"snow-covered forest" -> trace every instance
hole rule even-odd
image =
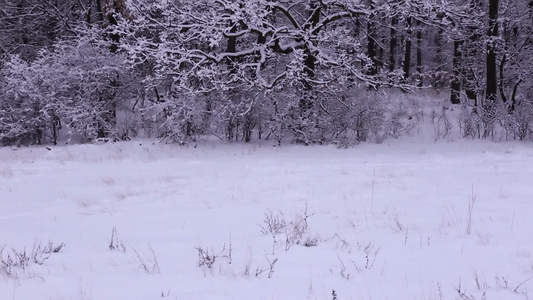
[[[533,139],[533,0],[0,0],[0,300],[143,300],[170,299],[203,300],[308,299],[323,300],[410,299],[433,300],[527,300],[533,297],[532,185],[533,157]]]
[[[416,119],[415,108],[392,109],[399,104],[391,95],[415,95],[428,91],[444,94],[461,111],[460,130],[463,137],[531,140],[533,51],[533,1],[523,0],[409,0],[200,0],[196,1],[112,0],[0,0],[0,144],[5,145],[91,141],[98,138],[123,139],[146,137],[183,143],[205,135],[231,141],[272,140],[279,144],[287,142],[353,144],[364,141],[377,142],[409,132],[407,122]]]

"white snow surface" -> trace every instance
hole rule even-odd
[[[0,299],[89,299],[98,300],[129,299],[426,299],[531,299],[533,295],[533,151],[531,143],[460,140],[421,143],[412,137],[379,144],[362,144],[353,148],[339,149],[332,146],[274,146],[267,142],[251,144],[200,142],[197,147],[160,144],[149,140],[137,140],[112,144],[38,147],[0,149],[0,272]],[[52,242],[54,247],[65,244],[57,253],[44,250]],[[16,264],[25,251],[30,260],[21,266]],[[268,230],[268,220],[279,229]],[[200,249],[211,256],[199,256]]]

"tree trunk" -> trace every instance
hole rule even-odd
[[[101,0],[96,0],[96,7],[98,19],[98,21],[103,22],[104,18],[102,7]]]
[[[313,78],[315,74],[316,57],[310,48],[311,47],[306,46],[304,51],[305,59],[304,63],[306,68],[305,71],[309,78]],[[310,6],[311,10],[310,20],[310,24],[305,24],[310,27],[315,27],[319,23],[320,19],[321,7],[321,3],[315,2],[317,1],[312,1]],[[317,42],[315,39],[310,42],[316,46]]]
[[[422,87],[423,83],[422,64],[422,34],[421,23],[418,19],[417,22],[417,49],[416,53],[417,59],[417,68],[416,66],[417,74],[417,85],[418,87]]]
[[[409,78],[410,74],[411,54],[411,46],[412,42],[410,36],[412,32],[411,24],[412,22],[412,18],[408,16],[407,21],[407,33],[405,43],[405,54],[403,64],[404,79],[406,80]]]
[[[55,145],[57,145],[58,140],[59,136],[59,131],[62,127],[61,126],[61,121],[59,117],[54,113],[56,112],[52,112],[51,117],[52,115],[52,122],[51,120],[52,126],[51,130],[52,132],[52,138],[51,142]]]
[[[114,0],[113,3],[113,9],[109,12],[107,17],[108,21],[111,26],[111,28],[116,27],[118,24],[117,18],[117,14],[121,12],[123,8],[121,3],[118,2],[120,1]],[[120,35],[117,33],[111,33],[110,36],[112,42],[110,47],[110,51],[115,54],[118,49],[120,41]]]
[[[486,101],[485,105],[488,107],[493,107],[497,97],[497,88],[498,84],[497,79],[497,61],[495,45],[495,41],[490,41],[494,38],[498,36],[498,25],[497,21],[498,15],[498,8],[499,0],[489,0],[489,21],[487,34],[489,41],[487,48],[486,71]]]
[[[374,15],[372,12],[368,17],[367,26],[367,56],[370,58],[372,65],[368,68],[367,73],[369,75],[377,75],[377,51],[376,42],[374,36],[374,30],[375,30],[373,21]],[[369,6],[372,11],[374,7],[373,1],[371,0]]]
[[[313,52],[309,46],[305,46],[304,52],[304,56],[305,72],[308,78],[304,78],[304,95],[301,97],[299,105],[302,112],[304,112],[312,108],[314,104],[314,100],[312,96],[312,92],[313,87],[310,79],[314,78],[315,74],[316,56]],[[311,27],[315,27],[319,23],[320,19],[321,8],[321,4],[316,1],[312,1],[310,6],[311,14],[309,18],[310,22],[305,26]],[[316,40],[309,41],[314,44],[315,48],[318,45]]]
[[[391,21],[390,38],[390,46],[389,53],[390,57],[389,62],[389,71],[392,72],[396,69],[396,50],[397,44],[396,27],[398,23],[398,20],[396,16],[394,16]]]
[[[355,23],[354,34],[357,37],[361,36],[360,35],[361,30],[362,26],[362,25],[361,21],[359,17],[356,17]]]
[[[506,54],[504,54],[501,60],[499,67],[500,76],[499,77],[499,82],[498,87],[499,85],[500,96],[503,102],[506,103],[507,101],[507,97],[505,93],[504,78],[505,78],[504,75],[505,66],[507,58]]]
[[[454,43],[453,64],[452,69],[451,90],[451,94],[450,99],[452,104],[460,104],[460,95],[461,87],[460,72],[461,52],[461,48],[463,41],[456,40]]]
[[[239,118],[232,112],[230,110],[227,114],[226,135],[226,140],[231,141],[234,137],[236,142],[239,137],[238,127],[240,122]],[[233,75],[237,74],[237,69],[236,58],[227,58],[226,61],[228,70],[229,70],[228,76],[230,77]],[[236,53],[237,38],[234,36],[229,36],[227,40],[226,52],[231,53]],[[227,98],[233,102],[235,102],[240,97],[237,90],[234,88],[232,88],[227,91]],[[235,33],[237,30],[237,24],[233,23],[231,26],[230,33]]]
[[[479,27],[476,25],[468,25],[467,29],[470,35],[464,42],[465,55],[463,71],[464,76],[463,81],[466,97],[474,104],[474,108],[477,109],[478,105],[478,85],[476,77],[476,72],[479,55],[479,41],[481,37],[479,33]],[[470,11],[474,12],[483,10],[483,0],[472,0],[470,4]]]
[[[466,51],[465,55],[466,57],[463,69],[464,79],[464,87],[467,98],[473,102],[475,107],[479,106],[478,105],[477,100],[477,86],[475,73],[474,69],[478,58],[478,54],[477,43],[479,38],[479,34],[473,34],[465,43],[465,47]]]
[[[230,36],[227,40],[227,45],[226,52],[231,53],[235,53],[236,51],[237,38],[234,36]],[[229,58],[228,57],[227,62],[228,67],[230,70],[229,74],[233,74],[237,73],[237,69],[233,58]],[[232,24],[232,26],[230,30],[230,33],[235,33],[237,29],[237,25],[236,24]]]
[[[87,24],[91,24],[92,22],[91,14],[92,12],[92,0],[89,0],[88,2],[88,6],[86,14],[86,20]]]

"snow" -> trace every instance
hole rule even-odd
[[[364,144],[346,150],[327,146],[274,146],[268,142],[251,144],[200,142],[196,147],[160,144],[145,140],[99,145],[81,145],[0,149],[0,247],[4,263],[25,249],[29,254],[36,245],[65,245],[56,253],[40,253],[40,264],[31,262],[24,268],[13,266],[9,273],[0,264],[0,299],[413,299],[529,299],[533,294],[533,260],[531,186],[533,151],[529,143],[497,143],[467,140],[423,142],[410,137],[378,145]],[[218,255],[210,268],[197,249]],[[267,219],[273,225],[285,222],[285,227],[273,234],[268,230]]]

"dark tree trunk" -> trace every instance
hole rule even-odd
[[[367,37],[367,54],[368,56],[371,60],[372,64],[369,68],[368,73],[370,75],[375,75],[377,74],[377,70],[376,55],[377,57],[376,48],[376,44],[373,36],[372,35],[373,30],[374,30],[372,21],[369,20],[367,24],[367,32],[368,30]]]
[[[304,51],[305,59],[304,63],[305,65],[305,72],[309,79],[311,79],[315,76],[315,72],[316,58],[314,54],[312,52],[307,46]],[[310,84],[311,83],[306,80],[306,84]]]
[[[59,117],[54,113],[56,112],[52,112],[52,129],[51,127],[52,134],[52,138],[51,142],[55,145],[57,145],[57,143],[59,136],[59,131],[62,127],[61,121]]]
[[[302,112],[304,112],[312,108],[314,104],[314,100],[312,96],[312,92],[313,86],[311,80],[314,78],[315,74],[316,56],[313,52],[309,46],[305,46],[304,53],[305,58],[304,62],[305,66],[305,72],[307,76],[304,80],[304,95],[301,97],[299,105]],[[310,21],[306,26],[311,28],[317,25],[320,21],[321,5],[318,1],[312,1],[310,6],[311,12],[309,19]],[[315,48],[318,45],[316,40],[309,41],[314,44]]]
[[[373,13],[368,16],[367,27],[367,56],[370,58],[372,65],[368,68],[367,73],[369,75],[376,75],[378,70],[377,67],[377,47],[374,35],[375,30],[373,21],[374,15]],[[371,0],[369,6],[371,11],[375,7],[372,0]]]
[[[498,25],[497,21],[498,15],[498,8],[499,0],[489,0],[489,21],[487,34],[489,42],[487,48],[486,71],[486,107],[492,107],[497,97],[497,89],[498,85],[497,78],[497,61],[495,45],[495,41],[490,41],[493,37],[494,38],[498,36]]]
[[[226,52],[231,53],[235,53],[236,51],[237,37],[233,36],[229,36],[227,40],[227,45]],[[230,70],[230,74],[234,74],[237,73],[237,68],[235,64],[235,60],[232,58],[228,58],[227,61],[228,67]],[[235,33],[237,29],[237,25],[233,24],[230,30],[230,33]]]
[[[516,106],[516,95],[518,88],[522,81],[522,78],[515,83],[511,97],[511,104],[510,108],[511,112],[515,110]]]
[[[474,68],[475,62],[472,60],[477,60],[478,56],[477,43],[478,38],[479,40],[479,35],[475,34],[467,40],[465,45],[466,51],[465,55],[467,57],[463,72],[464,76],[464,87],[466,96],[469,100],[473,101],[475,108],[478,105],[477,100],[477,86],[475,73]]]
[[[313,78],[315,74],[316,56],[307,45],[304,52],[305,56],[305,69],[306,73],[309,78]],[[312,0],[310,8],[311,8],[310,23],[306,26],[314,27],[319,23],[320,19],[321,7],[322,4]],[[317,42],[316,40],[310,41],[316,46]]]
[[[465,55],[463,71],[464,76],[463,80],[466,97],[474,104],[474,108],[477,109],[478,103],[478,85],[476,77],[475,70],[478,59],[479,49],[478,50],[480,35],[478,32],[479,28],[474,25],[466,27],[470,33],[470,37],[464,42]],[[470,4],[470,11],[475,12],[483,9],[483,0],[472,0]]]
[[[107,14],[107,20],[111,26],[112,29],[118,25],[117,14],[122,13],[120,12],[124,13],[124,4],[120,1],[122,0],[113,0],[113,7]],[[117,33],[111,33],[110,36],[112,42],[110,48],[111,52],[114,53],[117,51],[120,43],[120,35]],[[97,0],[98,2],[102,0]]]
[[[234,113],[230,112],[228,118],[226,126],[226,137],[228,141],[231,141],[234,137],[236,142],[239,137],[238,129],[240,122],[239,118],[234,115]],[[235,53],[237,48],[237,38],[234,36],[229,36],[227,40],[226,52],[231,53]],[[237,74],[237,69],[236,58],[227,58],[226,62],[229,72],[228,76],[233,76],[231,75]],[[231,89],[227,91],[227,96],[230,100],[234,101],[239,97],[237,89]],[[230,33],[235,33],[237,30],[237,24],[230,24],[231,26]]]
[[[405,52],[403,64],[404,79],[406,80],[409,78],[410,74],[411,54],[411,49],[412,43],[411,39],[412,27],[411,29],[412,18],[408,16],[407,21],[407,31],[405,43]]]
[[[111,82],[111,86],[113,87],[112,100],[111,108],[110,108],[107,122],[111,124],[114,128],[116,124],[117,111],[117,107],[116,92],[120,84],[118,74],[116,79],[115,77]],[[113,8],[109,13],[108,11],[107,19],[112,29],[118,25],[117,14],[121,11],[120,2],[115,0],[113,3]],[[112,32],[110,35],[111,42],[110,49],[111,53],[116,53],[119,47],[120,41],[120,34]],[[98,4],[101,0],[97,0]]]
[[[498,84],[500,92],[500,96],[502,100],[504,103],[507,102],[507,98],[505,94],[504,79],[505,78],[504,75],[505,66],[507,58],[506,54],[504,54],[501,60],[499,67],[500,76],[499,77],[499,84]]]
[[[86,20],[87,24],[91,24],[92,22],[91,13],[92,15],[92,0],[89,0],[88,2],[88,6],[86,14]]]
[[[267,39],[265,35],[261,34],[259,34],[257,38],[257,44],[265,44]]]
[[[460,68],[461,56],[461,48],[463,41],[456,40],[454,43],[453,64],[452,69],[451,90],[451,94],[450,99],[452,104],[460,104],[460,95],[461,87],[460,72],[461,66]]]
[[[362,25],[361,21],[359,17],[357,17],[355,21],[354,35],[357,37],[361,36],[360,35]]]
[[[396,27],[398,23],[398,20],[396,16],[394,16],[391,21],[390,38],[390,47],[389,51],[390,56],[389,63],[389,71],[392,72],[396,69],[396,52],[397,42]]]
[[[103,9],[102,11],[102,6],[101,1],[103,0],[96,0],[96,7],[98,19],[98,21],[103,22],[104,18]]]
[[[417,49],[416,53],[417,59],[417,65],[416,69],[418,74],[417,75],[417,86],[420,87],[423,85],[422,63],[422,34],[421,23],[418,19],[417,22]]]
[[[372,21],[368,20],[367,27],[367,32],[368,30],[367,37],[368,42],[367,45],[367,54],[370,59],[372,63],[372,64],[368,69],[368,74],[371,75],[375,75],[378,73],[377,58],[377,51],[376,42],[372,34],[374,30],[374,25]]]

